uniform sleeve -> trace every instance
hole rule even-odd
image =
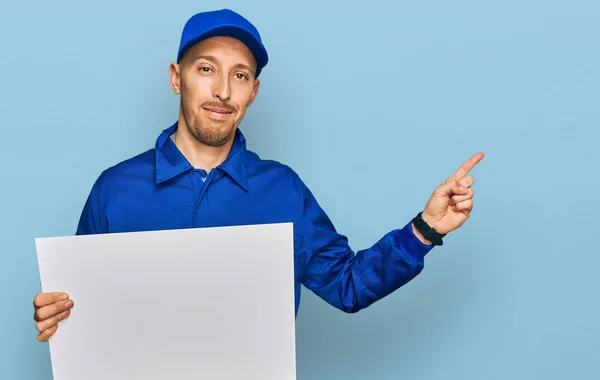
[[[299,180],[298,188],[302,201],[302,210],[300,224],[300,259],[306,262],[306,268],[301,278],[301,283],[331,305],[347,313],[354,313],[371,305],[409,282],[421,272],[424,266],[424,257],[434,247],[423,243],[414,235],[410,222],[400,229],[389,232],[373,245],[355,253],[348,244],[348,238],[337,232],[334,226],[309,189]]]
[[[99,192],[100,179],[98,179],[94,184],[90,193],[87,198],[82,211],[76,231],[76,235],[98,234],[103,233],[107,233],[107,226],[103,217],[101,217]]]

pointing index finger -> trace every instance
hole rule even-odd
[[[468,174],[469,171],[473,169],[483,158],[484,157],[484,153],[483,152],[479,152],[474,155],[467,161],[456,171],[452,177],[453,178],[457,180],[461,179]]]

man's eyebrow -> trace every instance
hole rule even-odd
[[[195,57],[194,57],[190,63],[192,63],[198,60],[203,59],[212,62],[217,62],[217,60],[214,56],[204,55],[199,55]]]
[[[251,67],[247,65],[242,63],[239,63],[235,65],[234,68],[242,69],[246,70],[250,72],[254,75],[255,75],[255,70],[251,68]]]

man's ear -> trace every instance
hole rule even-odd
[[[254,102],[257,96],[259,90],[260,84],[260,80],[258,79],[256,79],[254,83],[254,88],[253,86],[252,94],[247,106],[248,107]]]
[[[174,62],[172,62],[169,68],[170,78],[170,85],[173,91],[177,94],[181,94],[180,81],[180,74],[181,66]]]

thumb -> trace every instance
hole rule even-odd
[[[468,193],[468,189],[460,184],[458,180],[450,179],[439,186],[436,192],[440,196],[464,195]]]

